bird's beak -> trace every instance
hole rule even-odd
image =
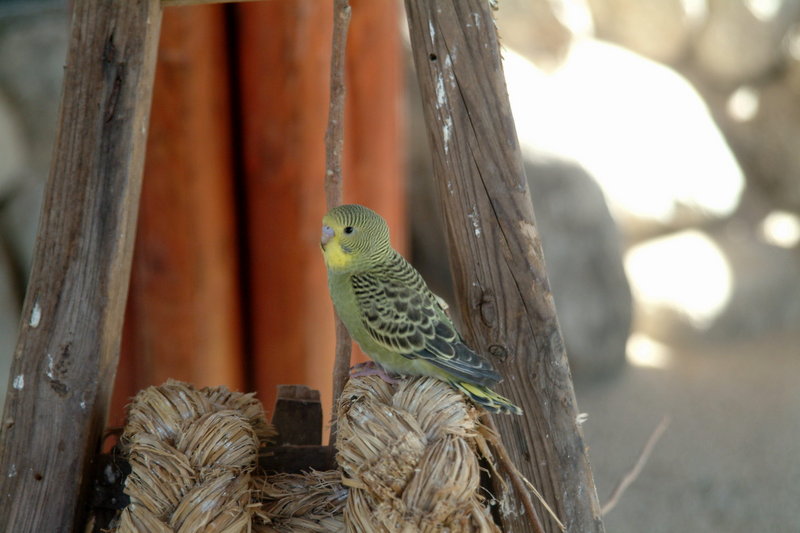
[[[323,225],[322,229],[321,240],[321,245],[324,247],[335,235],[334,229],[327,225]]]

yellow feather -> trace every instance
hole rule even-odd
[[[353,259],[352,254],[345,254],[338,241],[338,239],[334,238],[326,245],[323,251],[325,262],[327,267],[333,270],[345,269],[349,266]]]
[[[339,237],[344,226],[326,217],[322,221],[334,229],[335,233],[332,239],[326,244],[322,248],[325,263],[327,268],[334,270],[339,270],[346,269],[353,261],[353,254],[347,254],[342,249]]]

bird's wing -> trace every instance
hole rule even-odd
[[[415,281],[407,276],[393,276],[391,272],[372,272],[352,276],[352,281],[355,294],[361,311],[361,319],[365,328],[375,342],[410,359],[422,358],[440,368],[455,378],[479,385],[491,385],[500,381],[500,375],[495,372],[489,362],[466,346],[434,294],[429,291],[419,277],[419,283],[408,283]]]

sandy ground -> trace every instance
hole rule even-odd
[[[617,481],[632,465],[651,432],[666,413],[672,420],[637,481],[630,487],[617,506],[604,517],[608,533],[671,533],[800,532],[800,332],[794,335],[726,347],[672,348],[666,368],[627,367],[621,374],[598,383],[576,382],[579,409],[590,415],[583,427],[601,503],[606,501]]]

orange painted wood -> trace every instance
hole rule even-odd
[[[236,6],[238,31],[242,140],[248,233],[249,304],[254,384],[267,409],[272,410],[277,384],[306,384],[330,396],[330,372],[334,344],[332,312],[319,250],[319,221],[325,210],[323,180],[325,167],[323,141],[327,115],[329,62],[332,17],[330,3],[316,0],[275,0],[267,2]]]
[[[163,19],[138,228],[124,337],[124,353],[118,380],[117,407],[139,389],[172,378],[188,381],[198,386],[223,384],[238,389],[243,389],[241,309],[231,133],[229,75],[223,6],[208,5],[165,9]]]
[[[320,221],[325,209],[323,182],[325,167],[324,136],[328,110],[328,94],[332,17],[331,4],[317,0],[274,0],[262,3],[236,6],[239,36],[243,150],[247,202],[250,319],[255,385],[268,410],[272,408],[277,384],[301,383],[320,390],[327,417],[330,404],[334,341],[332,306],[328,295],[326,274],[319,250]],[[396,3],[389,0],[352,1],[351,42],[347,56],[348,100],[345,146],[345,201],[368,204],[386,215],[395,232],[396,242],[400,247],[405,240],[401,132],[401,66]]]
[[[345,130],[345,160],[344,167],[345,201],[365,204],[379,212],[390,223],[393,246],[399,251],[406,252],[407,245],[405,187],[405,158],[404,59],[399,30],[400,12],[398,3],[393,0],[350,0],[352,15],[348,39],[347,70],[347,100]]]

